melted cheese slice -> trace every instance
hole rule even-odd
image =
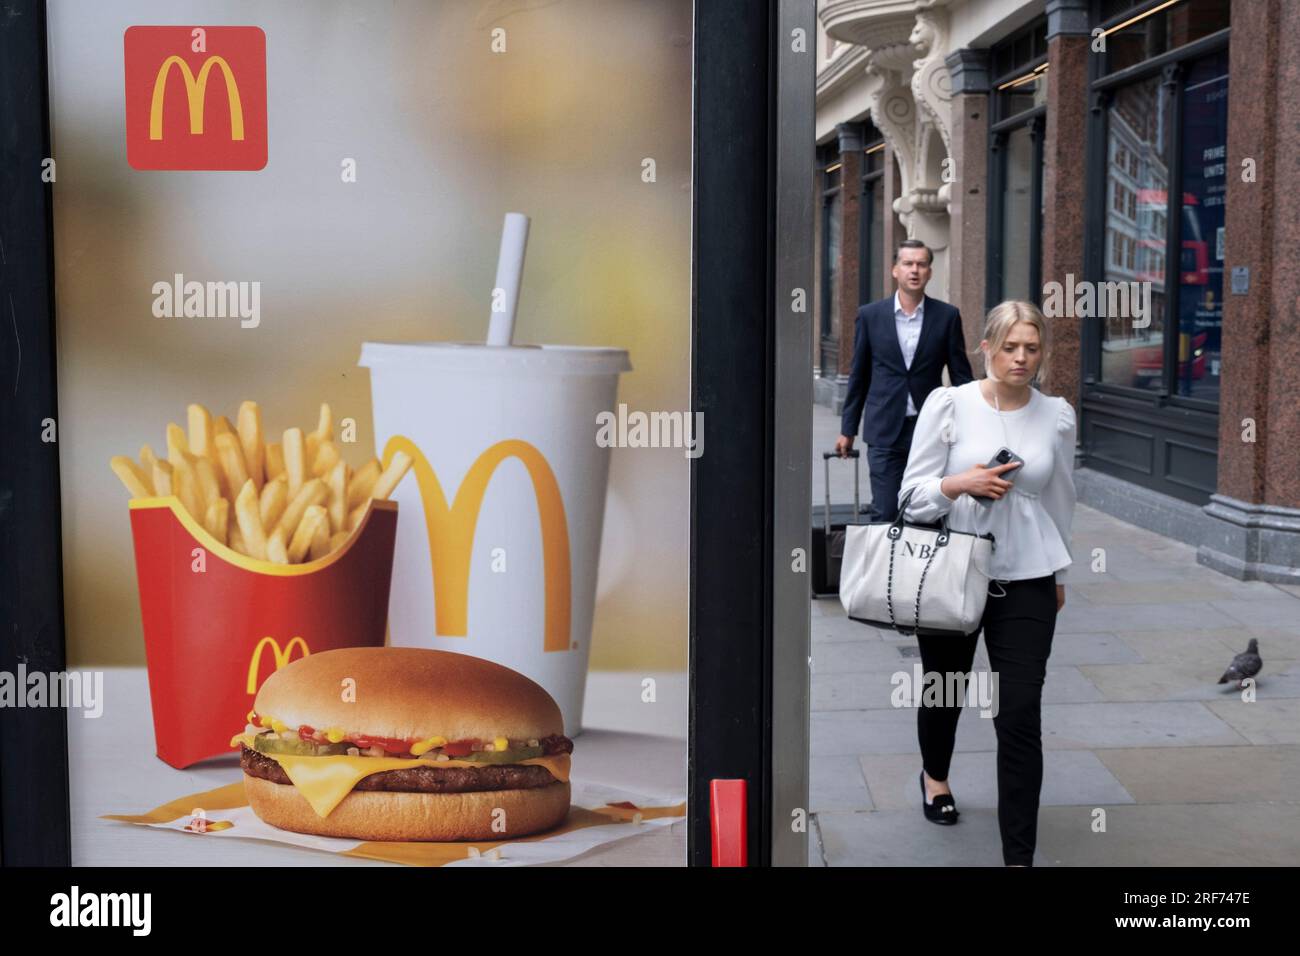
[[[319,816],[324,818],[367,776],[380,772],[417,767],[449,768],[454,767],[483,768],[485,764],[462,760],[435,761],[416,759],[338,755],[322,757],[267,753],[262,755],[275,760]],[[524,759],[518,765],[543,765],[559,782],[569,782],[571,760],[569,753]],[[253,749],[253,734],[239,734],[232,738],[231,746],[241,743]]]

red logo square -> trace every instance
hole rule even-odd
[[[260,170],[267,164],[266,40],[260,27],[130,26],[124,34],[126,144],[129,165],[139,170]]]

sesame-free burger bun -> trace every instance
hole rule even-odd
[[[270,715],[288,726],[337,727],[375,737],[421,740],[438,734],[449,740],[506,736],[512,739],[540,739],[564,733],[561,709],[543,687],[514,670],[480,658],[444,651],[418,648],[362,647],[339,649],[310,654],[279,669],[264,682],[255,699],[254,708],[259,715]],[[425,796],[467,797],[471,794]]]
[[[320,817],[296,788],[245,775],[245,789],[251,808],[260,819],[277,828],[317,835],[377,841],[428,841],[499,840],[550,829],[565,821],[570,807],[570,783],[558,781],[541,788],[453,793],[417,793],[352,790],[327,817]]]

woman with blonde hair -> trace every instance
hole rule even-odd
[[[899,495],[899,507],[907,499],[906,518],[931,523],[945,514],[952,529],[994,534],[990,590],[980,628],[964,638],[918,637],[925,678],[957,672],[969,674],[978,638],[983,633],[996,693],[998,818],[1005,865],[1032,866],[1042,777],[1041,695],[1058,610],[1064,605],[1063,576],[1071,562],[1070,531],[1076,497],[1072,475],[1076,427],[1075,411],[1063,397],[1045,398],[1035,386],[1047,367],[1048,325],[1039,309],[1029,302],[1006,301],[989,311],[980,345],[985,359],[986,378],[930,392],[920,412]],[[961,701],[943,700],[942,705],[918,707],[918,733],[922,759],[920,780],[925,818],[940,824],[956,823],[959,815],[947,781]],[[1005,448],[1022,461],[995,462]]]

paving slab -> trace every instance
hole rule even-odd
[[[1041,806],[1073,804],[1095,805],[1133,802],[1133,798],[1108,768],[1091,751],[1045,751],[1043,785],[1040,798]],[[918,777],[921,763],[918,755],[873,755],[860,757],[859,762],[875,810],[888,810],[918,807],[921,799]],[[961,752],[953,755],[947,780],[964,819],[967,807],[997,808],[996,756],[995,752]]]
[[[885,866],[1004,867],[996,811],[977,808],[962,812],[959,824],[947,826],[933,824],[924,818],[919,808],[892,810],[865,813],[817,813],[827,866]],[[1047,860],[1042,854],[1036,854],[1036,865]]]
[[[1261,696],[1251,703],[1235,699],[1203,705],[1253,744],[1300,744],[1300,699],[1269,699]]]
[[[1208,673],[1217,670],[1213,679],[1217,680],[1237,653],[1244,650],[1249,639],[1239,627],[1196,629],[1122,629],[1116,632],[1120,641],[1135,652],[1142,663],[1168,662],[1204,664]],[[1099,661],[1090,663],[1113,663]]]
[[[810,721],[810,747],[812,756],[857,755],[888,753],[919,753],[916,712],[914,708],[892,709],[813,712]],[[992,719],[980,718],[977,712],[969,711],[959,719],[954,750],[993,750],[996,746],[996,737]]]
[[[858,811],[875,809],[857,757],[850,755],[814,756],[810,759],[810,810],[814,812],[829,811]]]
[[[1166,661],[1161,663],[1114,665],[1087,665],[1079,668],[1106,701],[1145,701],[1190,700],[1217,701],[1230,697],[1239,697],[1242,692],[1233,684],[1217,685],[1218,668],[1207,665]],[[1300,697],[1300,668],[1295,661],[1270,662],[1257,678],[1256,690],[1257,696],[1271,699]]]
[[[1143,867],[1294,866],[1300,858],[1300,803],[1180,803],[1114,805],[1106,808],[1106,832],[1093,832],[1090,808],[1045,807],[1040,810],[1037,851],[1051,865]],[[1207,889],[1228,889],[1207,878]]]
[[[1249,744],[1250,740],[1209,708],[1216,706],[1195,702],[1107,702],[1072,704],[1044,704],[1042,711],[1042,736],[1044,749],[1100,749],[1122,747],[1167,746],[1203,746]]]
[[[1094,751],[1096,756],[1137,802],[1145,804],[1185,803],[1300,802],[1300,745],[1259,745],[1252,746],[1181,748],[1136,748]]]

